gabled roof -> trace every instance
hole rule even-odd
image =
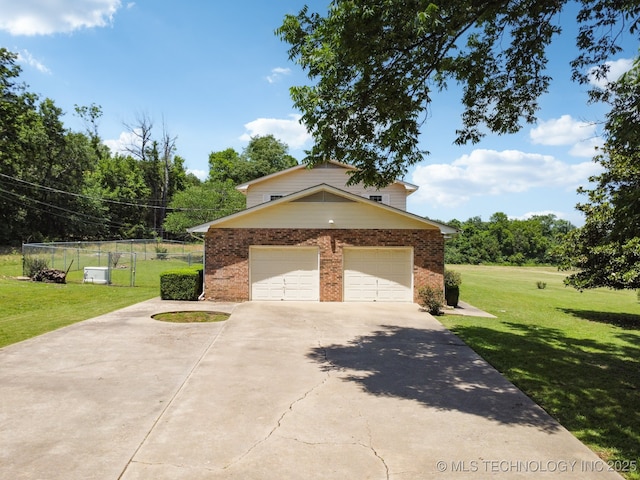
[[[300,164],[284,170],[279,171],[269,175],[264,176],[236,186],[236,189],[245,194],[250,186],[290,173],[297,170],[307,169],[309,166],[305,164]],[[400,180],[395,180],[396,183],[405,187],[408,195],[416,191],[419,187],[410,183]],[[357,168],[351,165],[331,160],[324,162],[348,170],[357,170]]]
[[[398,215],[439,229],[443,235],[453,235],[458,233],[458,230],[448,225],[427,219],[419,216],[351,193],[326,184],[321,184],[282,197],[278,199],[262,203],[252,207],[230,215],[187,229],[189,233],[206,233],[210,227],[222,224],[230,220],[239,218],[246,215],[253,214],[262,210],[275,208],[279,205],[286,203],[291,202],[323,192],[338,196],[350,201],[357,202],[375,207]]]

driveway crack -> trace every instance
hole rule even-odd
[[[287,409],[284,411],[278,419],[275,425],[265,437],[256,442],[243,454],[223,467],[223,469],[227,469],[240,462],[259,446],[269,440],[279,428],[280,428],[285,417],[293,411],[295,405],[306,399],[312,392],[326,383],[329,378],[328,372],[322,381],[315,385],[298,398],[291,402]]]
[[[373,437],[368,419],[364,416],[365,420],[369,439],[368,445],[362,445],[370,450],[373,454],[382,464],[385,470],[386,475],[386,479],[389,480],[390,476],[389,468],[385,460],[378,452],[373,445]]]
[[[302,440],[298,438],[292,437],[282,437],[287,439],[304,445],[313,446],[327,445],[332,446],[354,446],[361,447],[371,452],[376,459],[381,463],[385,471],[386,479],[389,480],[390,474],[389,467],[384,459],[377,451],[372,445],[371,442],[369,444],[365,444],[361,442],[314,442]]]

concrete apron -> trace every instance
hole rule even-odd
[[[165,324],[148,319],[149,307],[171,310],[162,304],[147,304],[147,310],[128,310],[79,324],[0,351],[2,402],[0,414],[0,478],[200,479],[341,478],[374,479],[476,478],[621,478],[604,470],[597,457],[429,315],[410,304],[332,304],[288,303],[248,303],[237,306],[230,320],[222,324],[188,325]],[[217,305],[200,302],[196,307],[217,310]]]

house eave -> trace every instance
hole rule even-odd
[[[282,197],[278,199],[256,205],[249,208],[224,217],[219,218],[210,222],[187,229],[188,233],[206,233],[210,227],[222,224],[229,221],[264,209],[275,208],[279,205],[305,197],[321,191],[325,191],[362,204],[367,204],[428,225],[439,229],[444,236],[454,235],[459,232],[454,228],[442,223],[433,221],[406,211],[370,200],[326,184],[321,184]]]
[[[303,164],[299,164],[284,170],[279,171],[244,183],[236,186],[235,188],[246,196],[249,187],[254,185],[289,173],[298,170],[309,168],[309,165]],[[404,187],[407,193],[407,196],[413,193],[419,189],[419,186],[410,183],[403,180],[396,179],[394,182]],[[341,167],[353,171],[357,170],[357,168],[351,165],[333,160],[326,161],[326,163]]]

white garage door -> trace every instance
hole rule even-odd
[[[250,247],[250,262],[251,296],[252,300],[282,300],[319,301],[319,254],[317,248],[291,247]]]
[[[344,301],[390,301],[409,302],[413,301],[412,276],[413,255],[411,248],[344,248]]]

